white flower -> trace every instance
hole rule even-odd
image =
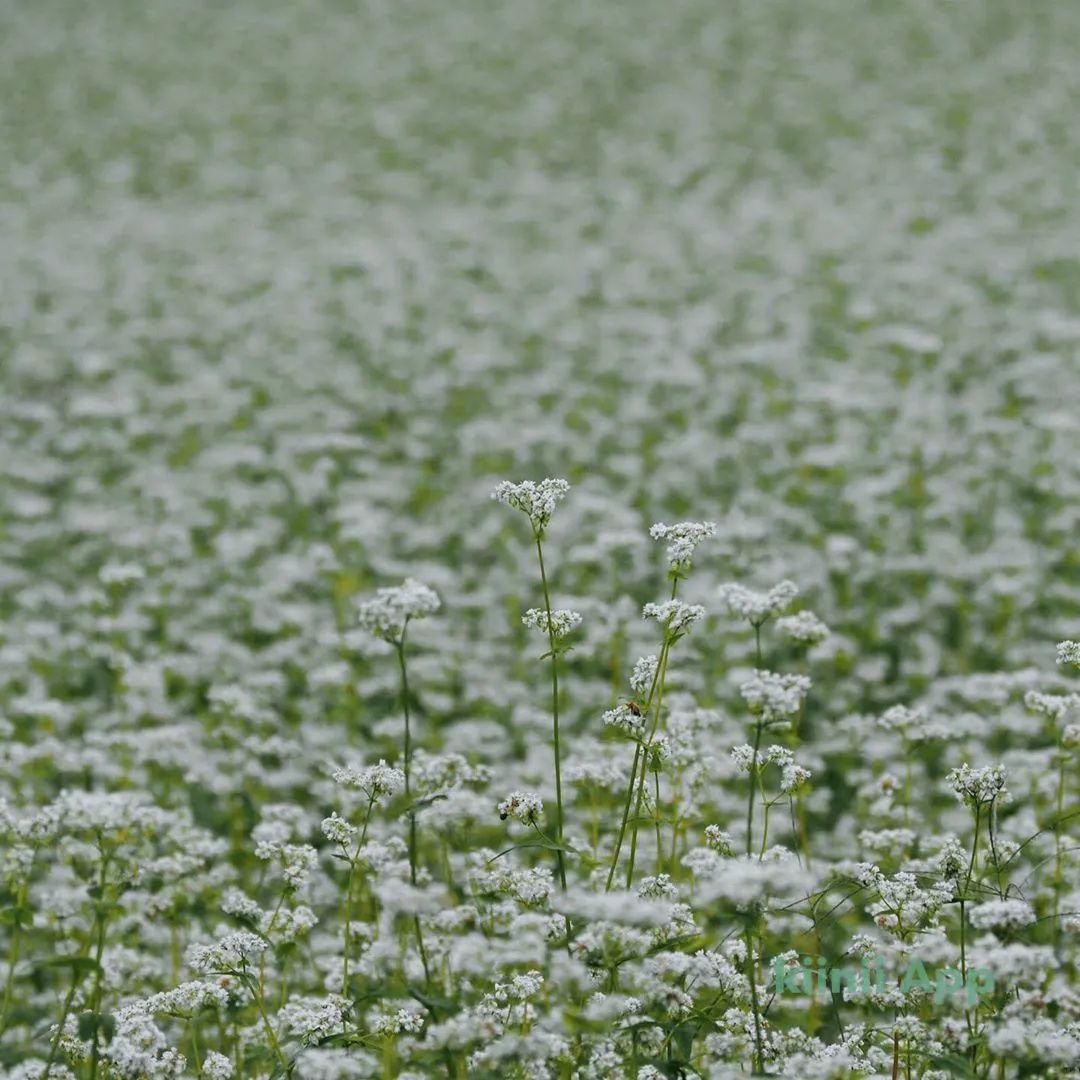
[[[570,485],[565,479],[546,478],[538,483],[527,481],[516,483],[505,481],[500,482],[492,493],[492,498],[524,513],[528,516],[535,532],[542,537],[549,523],[557,505],[569,493]]]
[[[1057,644],[1057,662],[1060,664],[1067,664],[1080,666],[1080,641],[1067,640]]]
[[[213,945],[196,944],[189,947],[187,955],[188,965],[195,971],[201,974],[212,974],[232,972],[238,970],[247,962],[258,956],[269,947],[267,941],[258,935],[247,931],[239,931],[226,936]]]
[[[337,769],[332,776],[334,781],[344,786],[364,792],[375,803],[385,796],[391,796],[404,789],[405,781],[404,772],[387,764],[383,759],[378,764],[366,767],[350,766]]]
[[[400,642],[409,621],[425,617],[437,612],[441,605],[438,595],[427,586],[411,578],[405,580],[402,585],[378,590],[373,598],[363,602],[358,606],[357,613],[359,625],[368,632],[391,643]]]
[[[1032,690],[1026,693],[1024,699],[1025,704],[1030,710],[1056,722],[1060,721],[1067,713],[1080,709],[1080,694],[1072,693],[1064,695],[1047,694]]]
[[[708,848],[728,857],[734,854],[734,840],[730,833],[715,824],[709,824],[705,830],[705,837]]]
[[[501,819],[505,820],[510,816],[525,824],[534,824],[543,814],[543,802],[535,793],[514,791],[498,804],[498,811]]]
[[[971,908],[969,917],[972,925],[979,929],[1012,929],[1031,924],[1035,921],[1035,913],[1027,902],[1017,899],[1008,899],[1004,900],[988,901]]]
[[[760,717],[765,723],[773,723],[791,718],[798,714],[811,687],[811,680],[804,675],[781,674],[756,669],[753,677],[740,687],[740,691],[752,715]]]
[[[688,570],[696,547],[704,540],[715,535],[718,526],[713,522],[696,522],[688,521],[670,525],[658,522],[650,528],[650,536],[655,540],[665,540],[669,542],[666,554],[669,564],[673,569]]]
[[[630,678],[630,686],[635,693],[643,695],[648,693],[656,674],[658,666],[658,657],[654,654],[637,659]]]
[[[829,637],[831,630],[814,614],[808,610],[789,616],[785,616],[777,619],[776,626],[777,630],[795,643],[806,646],[811,646],[821,643]]]
[[[578,612],[567,609],[552,610],[549,621],[547,610],[537,609],[529,609],[522,618],[523,624],[532,629],[537,629],[558,639],[566,636],[582,623],[582,617]]]
[[[394,1035],[402,1032],[411,1033],[417,1033],[422,1029],[424,1020],[423,1014],[407,1009],[399,1009],[393,1012],[386,1013],[369,1018],[368,1023],[371,1033],[379,1035]]]
[[[810,771],[794,762],[782,766],[780,791],[785,794],[793,794],[809,781],[812,775]]]
[[[640,709],[636,704],[626,703],[621,703],[613,709],[605,711],[602,716],[602,721],[605,726],[613,727],[632,736],[640,736],[644,729],[645,721]]]
[[[920,707],[912,708],[899,704],[888,708],[877,720],[877,725],[887,731],[897,731],[905,735],[911,730],[925,726],[926,720],[925,710]]]
[[[791,603],[798,594],[798,587],[789,580],[783,580],[764,593],[751,590],[735,583],[722,584],[718,589],[718,596],[731,615],[745,619],[753,626],[759,626],[780,613]]]
[[[330,817],[323,819],[320,824],[321,831],[326,838],[332,842],[347,846],[359,832],[358,828],[333,812]]]
[[[670,633],[679,634],[684,632],[705,615],[705,608],[701,605],[690,605],[678,600],[670,600],[660,604],[650,602],[644,605],[642,618],[655,618]]]
[[[1005,768],[1001,765],[973,768],[965,762],[962,766],[949,772],[946,777],[946,782],[953,790],[959,800],[974,805],[980,805],[996,800],[1004,801],[1009,797],[1005,786],[1007,775]]]
[[[140,565],[132,563],[119,563],[111,562],[102,567],[99,574],[100,581],[107,586],[123,586],[135,583],[145,578],[145,572]]]
[[[231,1080],[234,1068],[232,1060],[224,1055],[214,1051],[208,1051],[203,1059],[202,1076],[205,1080]]]

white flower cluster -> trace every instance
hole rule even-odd
[[[952,769],[946,776],[946,782],[952,789],[960,801],[976,806],[986,804],[996,800],[1003,803],[1009,796],[1006,787],[1007,775],[1005,767],[1001,765],[972,768],[966,761],[958,768]]]
[[[640,737],[644,731],[645,719],[640,709],[635,703],[621,703],[614,708],[605,711],[602,716],[602,721],[605,726],[611,727],[633,737]]]
[[[666,555],[670,567],[686,572],[689,568],[696,548],[706,539],[715,536],[718,526],[713,522],[699,522],[688,521],[670,525],[661,522],[650,526],[650,536],[655,540],[668,540]]]
[[[1025,705],[1032,711],[1045,717],[1055,722],[1059,722],[1068,714],[1080,710],[1080,694],[1074,693],[1061,695],[1055,694],[1048,694],[1032,690],[1026,692],[1024,698]]]
[[[631,688],[636,694],[643,695],[647,694],[651,687],[658,668],[658,657],[654,654],[639,658],[635,663],[629,680]]]
[[[188,948],[187,961],[192,970],[201,974],[214,974],[235,972],[260,955],[268,948],[268,943],[262,936],[246,931],[238,931],[222,938],[213,945],[194,944]]]
[[[416,580],[409,577],[399,586],[378,589],[374,597],[359,604],[357,610],[359,626],[370,634],[392,643],[399,642],[409,621],[429,616],[438,611],[441,605],[439,597],[432,589]]]
[[[1080,641],[1067,640],[1057,644],[1057,660],[1058,664],[1066,664],[1080,666]]]
[[[405,1033],[419,1033],[423,1027],[424,1021],[424,1014],[410,1009],[403,1008],[390,1012],[380,1013],[368,1018],[368,1027],[373,1035],[390,1036]]]
[[[404,772],[381,759],[377,764],[369,766],[347,766],[335,770],[332,775],[332,779],[342,786],[363,792],[370,800],[377,803],[383,798],[391,797],[404,789],[405,783]]]
[[[986,901],[971,908],[969,915],[971,925],[979,929],[1002,930],[1016,929],[1033,923],[1036,917],[1032,908],[1026,901],[1018,899],[1003,899],[1005,900]]]
[[[752,715],[759,717],[765,724],[773,724],[791,719],[799,713],[812,684],[808,676],[787,673],[783,674],[757,669],[752,678],[741,685],[740,692]]]
[[[570,485],[565,479],[555,478],[546,478],[538,483],[531,481],[525,481],[518,483],[503,481],[498,484],[492,493],[493,499],[515,509],[520,510],[528,516],[534,530],[539,536],[543,535],[559,502],[569,493]]]
[[[516,791],[511,793],[502,801],[498,805],[498,812],[501,819],[505,820],[511,817],[525,824],[534,824],[543,816],[543,802],[535,793]]]
[[[756,760],[753,747],[747,744],[742,744],[731,748],[730,755],[737,771],[749,774],[754,768],[761,769],[770,764],[775,765],[781,770],[781,780],[780,789],[783,794],[793,794],[811,778],[811,772],[795,762],[792,752],[787,748],[774,744],[758,754]]]
[[[776,622],[777,630],[796,644],[809,647],[819,644],[827,639],[830,635],[830,631],[826,624],[811,611],[805,610],[792,615],[779,617]]]
[[[552,610],[549,619],[547,611],[542,609],[529,609],[522,617],[523,624],[528,628],[539,630],[557,639],[563,639],[582,623],[582,615],[575,611],[567,609]]]
[[[798,594],[798,588],[793,582],[785,579],[765,592],[754,591],[736,583],[727,583],[718,587],[717,594],[721,602],[732,616],[744,619],[753,626],[760,626],[786,609]]]
[[[678,600],[670,600],[659,604],[652,602],[646,603],[643,608],[642,617],[656,619],[670,634],[682,634],[689,630],[691,626],[706,615],[704,606],[697,604],[687,604]]]

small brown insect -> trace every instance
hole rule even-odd
[[[626,707],[634,716],[639,717],[642,715],[641,710],[636,701],[630,701],[626,703]]]

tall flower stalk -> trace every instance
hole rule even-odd
[[[411,776],[412,742],[410,697],[406,656],[407,631],[411,621],[434,614],[441,606],[439,598],[433,590],[414,579],[407,579],[401,586],[379,590],[373,599],[361,604],[358,614],[360,625],[393,646],[398,660],[400,675],[400,698],[404,719],[404,734],[402,759],[405,796],[411,800]],[[418,870],[416,807],[410,802],[406,810],[408,818],[408,851],[411,885],[417,885]],[[426,978],[430,981],[427,956],[418,914],[414,919],[416,938]]]
[[[657,522],[649,531],[652,539],[668,541],[667,556],[672,587],[670,598],[665,604],[646,604],[642,616],[656,618],[663,628],[660,654],[656,661],[644,706],[612,711],[604,720],[627,730],[635,737],[636,746],[620,824],[606,882],[606,892],[611,890],[628,825],[632,828],[626,879],[627,888],[631,887],[636,857],[638,829],[644,803],[647,772],[652,769],[655,782],[657,845],[657,872],[660,873],[661,847],[659,809],[659,767],[663,748],[654,741],[659,727],[670,649],[704,613],[703,606],[682,604],[677,598],[679,583],[689,575],[695,549],[705,539],[716,534],[716,524],[711,522],[684,522],[672,525]],[[640,738],[651,715],[651,724],[647,738]],[[651,660],[643,660],[644,670],[651,666]],[[632,678],[632,690],[640,687]],[[640,718],[640,724],[631,718]]]
[[[558,873],[561,889],[566,889],[561,759],[562,754],[560,733],[558,663],[560,654],[568,650],[563,638],[582,621],[577,613],[552,609],[543,551],[543,541],[554,510],[569,491],[569,483],[563,479],[546,478],[537,484],[530,481],[516,483],[501,481],[492,494],[492,498],[526,514],[529,519],[536,548],[545,606],[542,612],[532,608],[524,617],[525,625],[547,632],[549,649],[545,657],[551,660],[553,750],[556,799],[555,837]]]

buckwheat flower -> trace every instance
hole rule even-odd
[[[330,817],[321,820],[320,827],[323,835],[333,843],[348,846],[360,831],[358,828],[339,816],[335,810]]]
[[[539,609],[529,609],[522,618],[523,624],[529,628],[539,630],[558,639],[565,637],[581,624],[583,618],[578,612],[566,609],[552,610],[549,620],[547,611]]]
[[[508,795],[498,806],[499,817],[503,820],[511,817],[527,825],[535,824],[543,815],[543,802],[535,793],[515,791]]]
[[[1005,787],[1007,776],[1005,768],[1001,765],[973,768],[965,762],[961,767],[951,770],[946,777],[946,782],[953,790],[959,800],[974,806],[979,806],[995,800],[1004,801],[1009,797]]]
[[[267,941],[259,935],[246,931],[239,931],[226,936],[213,945],[194,944],[188,948],[187,961],[192,970],[201,974],[232,973],[260,955],[269,947]]]
[[[368,1019],[369,1030],[375,1035],[395,1035],[403,1032],[412,1033],[417,1033],[422,1029],[424,1021],[423,1014],[407,1009],[399,1009],[393,1012],[376,1015]]]
[[[756,762],[754,749],[748,744],[742,744],[731,748],[730,752],[730,756],[737,771],[748,773],[755,767]]]
[[[387,764],[385,760],[381,759],[378,764],[366,767],[348,766],[336,770],[331,776],[335,782],[349,788],[361,791],[372,801],[377,803],[383,798],[392,796],[404,789],[404,772]]]
[[[1071,640],[1067,640],[1057,644],[1057,660],[1058,664],[1064,664],[1080,666],[1080,642]]]
[[[308,934],[318,921],[314,913],[309,907],[302,905],[292,909],[279,908],[274,912],[265,912],[260,922],[259,932],[276,944],[295,941]]]
[[[708,848],[725,856],[734,856],[734,840],[731,834],[712,823],[705,828],[705,837]]]
[[[605,711],[602,716],[602,721],[605,726],[612,727],[632,737],[640,737],[644,731],[645,719],[641,712],[640,708],[633,704],[621,703],[613,709]]]
[[[341,1030],[350,1005],[344,998],[333,996],[325,999],[302,997],[292,999],[278,1011],[278,1020],[282,1029],[297,1037],[303,1045],[324,1039]]]
[[[1017,899],[986,901],[972,907],[969,915],[971,924],[978,929],[1014,929],[1034,923],[1036,917],[1034,911],[1027,902]]]
[[[644,605],[641,617],[656,619],[669,633],[680,634],[688,631],[693,624],[705,616],[705,608],[701,605],[691,605],[678,600],[670,600],[660,604],[651,602]]]
[[[1066,726],[1062,734],[1062,745],[1068,749],[1074,749],[1080,747],[1080,724],[1072,724]]]
[[[811,687],[811,680],[805,675],[781,674],[763,670],[755,670],[753,678],[741,685],[740,692],[752,715],[759,717],[767,724],[790,719],[798,714]]]
[[[373,635],[393,644],[400,642],[409,621],[430,616],[439,610],[441,603],[438,596],[433,590],[410,577],[399,586],[379,589],[373,598],[360,604],[357,610],[357,616],[360,627]]]
[[[636,694],[646,695],[650,689],[658,668],[658,657],[654,654],[639,658],[635,663],[629,680],[631,688]]]
[[[776,624],[777,630],[796,644],[808,647],[819,644],[827,639],[830,635],[830,631],[826,624],[810,611],[805,610],[792,615],[778,618]]]
[[[232,1080],[234,1067],[231,1059],[215,1051],[208,1051],[203,1058],[202,1073],[204,1080]]]
[[[668,873],[646,877],[639,883],[637,891],[639,896],[645,898],[678,899],[679,891]]]
[[[127,586],[143,580],[146,573],[140,565],[132,563],[114,563],[104,564],[99,573],[99,578],[102,584],[109,586]]]
[[[1046,694],[1032,690],[1025,693],[1024,702],[1028,709],[1055,722],[1059,722],[1066,714],[1080,710],[1080,694],[1072,693],[1066,695]]]
[[[505,481],[500,482],[491,494],[493,499],[526,514],[529,518],[535,533],[542,539],[558,503],[566,496],[570,489],[570,484],[564,479],[546,478],[538,483],[527,481],[516,483]]]
[[[888,731],[896,731],[902,734],[907,734],[911,730],[922,727],[926,721],[926,711],[920,707],[912,708],[898,704],[887,709],[877,720],[877,726]]]
[[[715,535],[718,526],[713,522],[696,522],[688,521],[670,525],[656,522],[650,529],[650,536],[655,540],[668,540],[666,555],[669,564],[673,570],[688,571],[696,548],[702,541]]]
[[[225,891],[220,904],[222,912],[253,924],[258,922],[263,917],[263,910],[258,903],[250,898],[238,888],[231,887]]]
[[[805,768],[795,763],[790,763],[782,766],[782,771],[780,789],[783,794],[793,794],[806,784],[811,778],[811,772]]]
[[[736,583],[722,584],[718,589],[718,596],[730,615],[744,619],[756,628],[785,610],[798,594],[797,585],[785,579],[764,593],[748,589]]]

